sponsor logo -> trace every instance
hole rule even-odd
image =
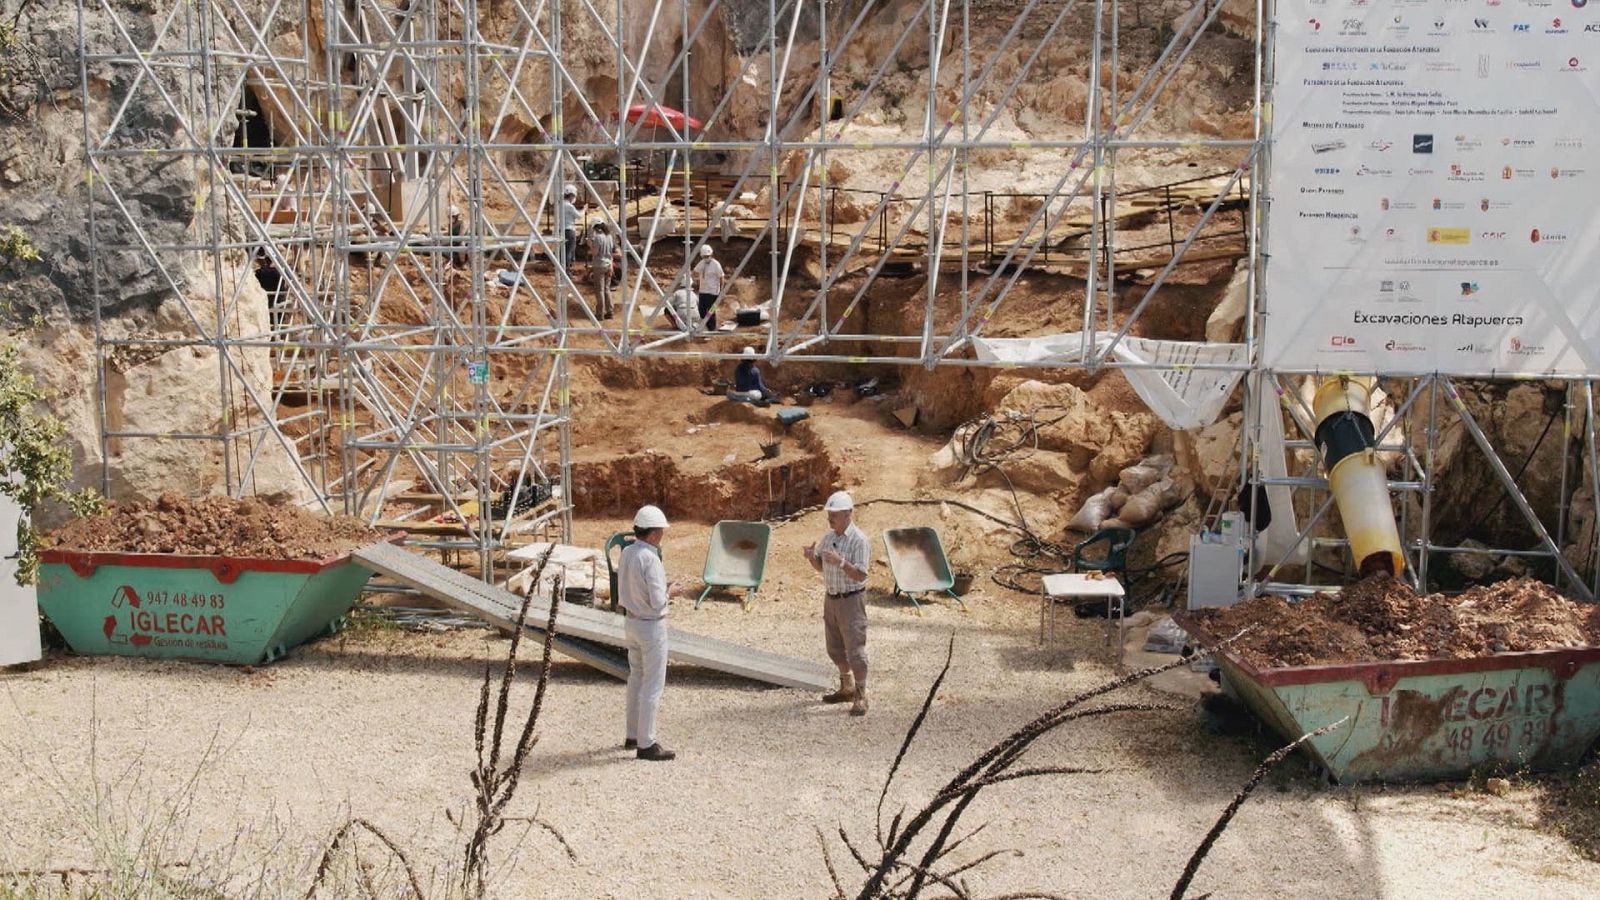
[[[1387,227],[1384,232],[1384,240],[1392,242],[1398,242],[1401,238],[1399,231],[1393,227]]]
[[[1572,136],[1557,137],[1554,142],[1554,147],[1558,149],[1582,149],[1585,145],[1583,138]]]
[[[1546,34],[1556,35],[1568,33],[1568,29],[1564,27],[1561,18],[1554,18],[1549,26],[1544,29]]]
[[[1431,154],[1433,151],[1434,140],[1432,134],[1414,134],[1412,137],[1412,152],[1416,154]]]
[[[1460,73],[1460,67],[1454,63],[1449,61],[1424,61],[1423,66],[1423,70],[1429,72]]]
[[[1342,188],[1316,187],[1310,187],[1300,186],[1299,193],[1303,195],[1321,195],[1342,196],[1346,191]]]
[[[1365,21],[1359,18],[1346,18],[1341,21],[1339,33],[1342,36],[1366,36]]]
[[[1414,202],[1402,200],[1394,200],[1387,197],[1380,198],[1380,210],[1385,211],[1405,211],[1414,210],[1418,207]]]
[[[1501,168],[1501,180],[1525,179],[1536,177],[1536,171],[1528,168],[1515,167],[1507,165]]]
[[[1319,20],[1312,18],[1307,21],[1313,33],[1320,32],[1322,26]]]
[[[1388,61],[1376,61],[1369,64],[1369,71],[1402,72],[1409,71],[1410,67],[1409,63]]]
[[[1505,240],[1507,236],[1507,232],[1503,231],[1479,231],[1478,236],[1479,240],[1498,241]]]
[[[1340,169],[1336,167],[1318,167],[1313,170],[1316,175],[1331,176],[1337,175],[1340,173]]]
[[[1471,137],[1467,135],[1456,135],[1454,140],[1455,146],[1458,151],[1467,152],[1481,148],[1483,144],[1481,139]]]
[[[1542,62],[1538,60],[1515,60],[1505,63],[1508,70],[1521,72],[1538,71],[1542,70]]]
[[[1535,139],[1527,138],[1515,138],[1509,136],[1501,138],[1501,145],[1516,150],[1523,150],[1535,148],[1537,143]]]
[[[1330,141],[1315,142],[1311,144],[1312,151],[1317,154],[1321,154],[1346,149],[1346,143],[1341,140],[1332,140]]]
[[[1338,349],[1354,349],[1357,345],[1357,340],[1354,336],[1332,335],[1329,339],[1329,346]]]
[[[1515,23],[1512,28],[1513,33],[1529,33],[1531,29],[1530,25],[1526,23]]]
[[[1366,148],[1379,152],[1384,152],[1393,147],[1393,142],[1387,140],[1379,139],[1368,143]]]
[[[1426,241],[1430,244],[1466,245],[1470,243],[1472,234],[1471,229],[1465,228],[1442,228],[1436,227],[1427,229]]]
[[[1321,64],[1323,72],[1344,71],[1350,72],[1356,71],[1358,67],[1356,63],[1351,61],[1326,61]]]
[[[1479,285],[1475,282],[1460,282],[1460,297],[1471,297],[1479,292]]]
[[[1449,168],[1449,180],[1456,181],[1481,181],[1485,180],[1486,174],[1483,170],[1469,169],[1459,164],[1451,164]]]
[[[1477,61],[1477,69],[1476,74],[1479,79],[1486,79],[1489,77],[1491,60],[1490,56],[1486,54],[1479,54]]]
[[[1530,230],[1529,239],[1531,243],[1562,243],[1568,241],[1568,235],[1563,232],[1556,232],[1542,229],[1535,227]]]
[[[1571,5],[1576,9],[1583,9],[1587,4],[1588,0],[1571,0]]]
[[[1580,72],[1587,71],[1587,67],[1583,65],[1578,57],[1574,56],[1568,58],[1562,70],[1564,72]]]
[[[1525,342],[1517,336],[1511,336],[1508,340],[1508,348],[1511,354],[1527,356],[1543,354],[1546,351],[1543,345],[1530,344]]]
[[[1456,353],[1476,355],[1487,355],[1493,352],[1493,348],[1490,344],[1476,343],[1468,343],[1455,349]]]
[[[1436,18],[1432,23],[1427,35],[1438,37],[1450,36],[1452,33],[1444,19],[1440,18]]]
[[[1362,243],[1362,232],[1360,226],[1351,226],[1349,230],[1347,241],[1351,243]]]
[[[1594,24],[1585,24],[1583,31],[1586,33],[1600,33],[1600,25]]]
[[[1387,178],[1393,176],[1393,170],[1386,168],[1380,168],[1362,165],[1354,172],[1358,176]]]
[[[1481,32],[1488,32],[1492,30],[1490,20],[1486,18],[1479,17],[1473,19],[1473,25],[1475,30]]]
[[[1431,175],[1436,171],[1430,167],[1408,167],[1408,176],[1416,176]]]
[[[1410,31],[1410,26],[1405,24],[1401,15],[1395,15],[1387,26],[1385,30],[1394,36],[1401,36],[1406,34]]]
[[[1409,292],[1411,288],[1411,284],[1409,280],[1402,280],[1384,279],[1379,281],[1379,293]]]
[[[1427,350],[1425,346],[1404,341],[1396,340],[1388,340],[1384,346],[1384,350],[1392,352],[1419,352]]]

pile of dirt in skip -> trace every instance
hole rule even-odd
[[[220,497],[190,500],[166,493],[153,503],[133,502],[113,505],[100,515],[72,520],[49,535],[45,546],[74,551],[153,553],[276,559],[326,559],[380,539],[384,535],[349,517],[325,518],[296,507],[272,504],[252,497],[239,500]]]
[[[1563,598],[1547,585],[1525,577],[1474,588],[1453,596],[1441,594],[1421,595],[1385,574],[1370,577],[1336,594],[1317,594],[1295,605],[1276,597],[1260,597],[1229,608],[1195,611],[1194,618],[1219,639],[1250,628],[1232,647],[1257,667],[1282,667],[1374,661],[1466,658],[1501,652],[1520,652],[1600,644],[1600,607]]]

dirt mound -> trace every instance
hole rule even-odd
[[[71,521],[49,535],[46,546],[76,551],[135,552],[278,559],[321,559],[334,556],[383,537],[352,517],[322,518],[300,508],[269,504],[256,498],[237,500],[217,496],[194,501],[166,494],[151,504],[138,502],[115,505],[101,515]]]
[[[1547,585],[1530,579],[1508,580],[1455,595],[1420,595],[1385,574],[1364,580],[1337,594],[1318,594],[1293,606],[1276,597],[1261,597],[1226,609],[1196,611],[1195,618],[1219,638],[1252,627],[1236,646],[1237,652],[1259,667],[1278,667],[1388,660],[1464,658],[1499,652],[1517,652],[1600,644],[1600,608],[1563,598]]]

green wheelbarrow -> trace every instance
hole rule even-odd
[[[890,569],[895,583],[894,596],[904,595],[920,611],[915,594],[943,593],[954,599],[962,610],[966,609],[961,597],[954,592],[955,580],[937,532],[928,526],[885,530],[883,536]]]
[[[765,523],[737,521],[719,521],[713,528],[703,572],[704,589],[695,602],[696,609],[715,587],[744,588],[746,592],[743,606],[748,610],[753,600],[755,592],[763,580],[771,532],[770,526]]]

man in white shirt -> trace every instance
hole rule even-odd
[[[564,187],[562,200],[559,207],[558,226],[563,232],[563,246],[562,267],[570,270],[575,260],[576,240],[576,230],[581,214],[575,203],[577,195],[576,186],[569,184]]]
[[[694,266],[693,273],[698,285],[698,309],[700,320],[707,331],[715,331],[717,327],[715,312],[716,307],[724,288],[724,270],[720,262],[714,258],[711,247],[703,244],[700,249],[700,261]]]
[[[665,762],[676,757],[656,740],[656,718],[666,676],[668,587],[659,547],[669,522],[657,506],[647,505],[637,511],[633,524],[636,540],[624,548],[620,555],[618,577],[618,600],[626,615],[625,630],[628,647],[629,675],[627,680],[625,749],[636,749],[637,759]]]
[[[805,559],[824,576],[824,625],[827,654],[839,670],[840,688],[822,698],[826,704],[852,701],[851,716],[865,716],[868,710],[867,691],[867,619],[864,601],[867,572],[870,562],[870,546],[865,534],[852,523],[853,501],[847,492],[837,491],[828,498],[824,506],[830,528],[821,540],[804,548]]]

